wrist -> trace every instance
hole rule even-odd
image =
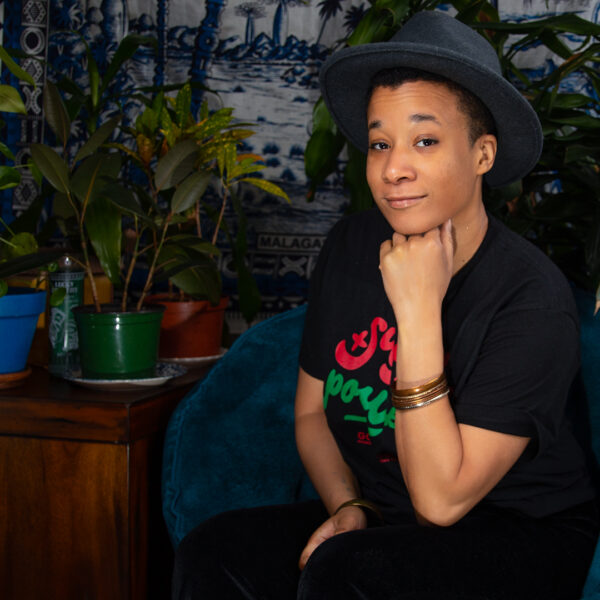
[[[339,513],[342,509],[350,507],[356,507],[362,509],[367,516],[372,515],[376,516],[381,523],[385,522],[383,516],[379,508],[373,503],[365,499],[361,498],[354,498],[345,502],[344,502],[334,511],[334,515]]]

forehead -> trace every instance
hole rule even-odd
[[[369,121],[374,114],[383,113],[389,110],[395,114],[405,110],[411,113],[416,110],[420,114],[433,114],[443,121],[454,121],[462,114],[459,108],[459,98],[456,92],[442,83],[417,80],[405,82],[395,87],[379,86],[374,88],[370,97],[367,109]]]

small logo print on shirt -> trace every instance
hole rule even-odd
[[[372,445],[372,442],[368,433],[364,432],[358,432],[357,437],[357,443],[362,444],[368,445]]]

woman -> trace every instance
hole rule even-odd
[[[378,209],[339,221],[330,234],[312,278],[296,401],[296,435],[299,452],[322,502],[240,511],[214,518],[189,535],[178,550],[174,586],[175,598],[427,599],[506,598],[578,599],[596,542],[599,519],[583,456],[564,414],[568,396],[578,368],[578,324],[572,294],[562,275],[544,255],[486,213],[482,200],[483,180],[494,186],[518,180],[536,164],[543,143],[538,119],[525,100],[502,78],[495,53],[483,37],[447,15],[429,11],[414,16],[390,42],[343,49],[328,60],[321,71],[322,94],[335,121],[352,143],[367,152],[367,179]]]

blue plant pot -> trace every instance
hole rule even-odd
[[[46,291],[34,291],[30,288],[16,288],[9,288],[8,293],[0,298],[0,374],[19,372],[25,369],[27,360],[35,332],[39,315],[44,312],[46,304]]]

